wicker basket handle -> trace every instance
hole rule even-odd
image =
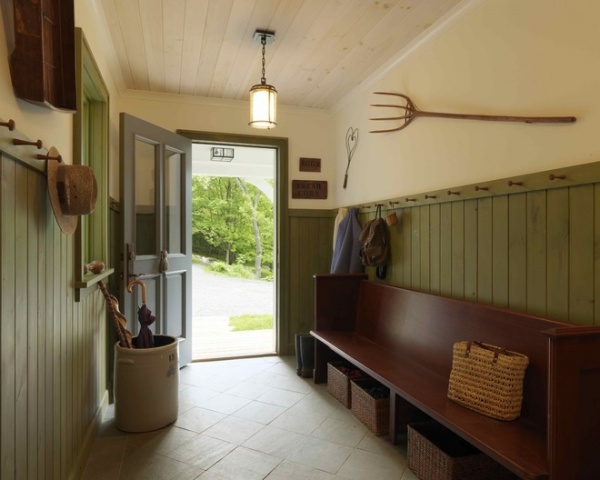
[[[466,348],[465,357],[469,356],[472,344],[476,345],[483,349],[494,352],[494,356],[493,363],[496,363],[499,355],[506,353],[506,348],[494,347],[496,346],[485,344],[480,341],[469,341]]]

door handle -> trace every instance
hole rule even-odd
[[[128,278],[135,278],[148,275],[144,273],[133,273],[134,268],[134,264],[136,257],[135,250],[133,244],[127,242],[126,246],[127,252],[127,264]]]
[[[169,263],[167,257],[168,257],[168,253],[166,249],[162,249],[164,250],[161,250],[161,257],[159,265],[159,273],[163,273],[169,270]]]

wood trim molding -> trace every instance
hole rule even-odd
[[[361,213],[374,212],[378,203],[383,205],[383,210],[428,205],[441,204],[449,202],[460,201],[520,193],[524,193],[598,183],[600,179],[600,162],[569,166],[557,169],[487,181],[483,181],[478,183],[451,187],[439,190],[413,194],[403,197],[398,197],[370,202],[362,205],[353,205],[361,209]]]

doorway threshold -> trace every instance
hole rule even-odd
[[[258,356],[274,355],[273,347],[274,343],[274,329],[239,331],[232,331],[227,325],[230,318],[222,316],[198,316],[193,319],[192,336],[192,361],[217,360]]]

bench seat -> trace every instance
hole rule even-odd
[[[327,381],[327,362],[344,358],[390,389],[390,440],[396,443],[402,401],[408,402],[494,459],[522,479],[579,480],[598,480],[600,476],[600,327],[575,324],[502,308],[402,288],[371,281],[364,275],[329,274],[315,276],[315,324],[311,333],[316,339],[314,381],[318,383]],[[493,419],[463,407],[448,399],[447,395],[454,343],[467,340],[481,341],[528,355],[529,363],[523,385],[523,399],[520,418],[509,422]]]
[[[397,353],[392,352],[361,336],[351,332],[319,331],[311,331],[313,336],[332,350],[355,365],[369,375],[388,387],[393,393],[399,395],[497,461],[524,478],[539,479],[548,479],[548,469],[546,455],[545,435],[523,421],[506,422],[490,418],[464,408],[447,398],[448,378],[426,369]],[[390,437],[395,437],[396,433],[394,428],[390,432]]]

